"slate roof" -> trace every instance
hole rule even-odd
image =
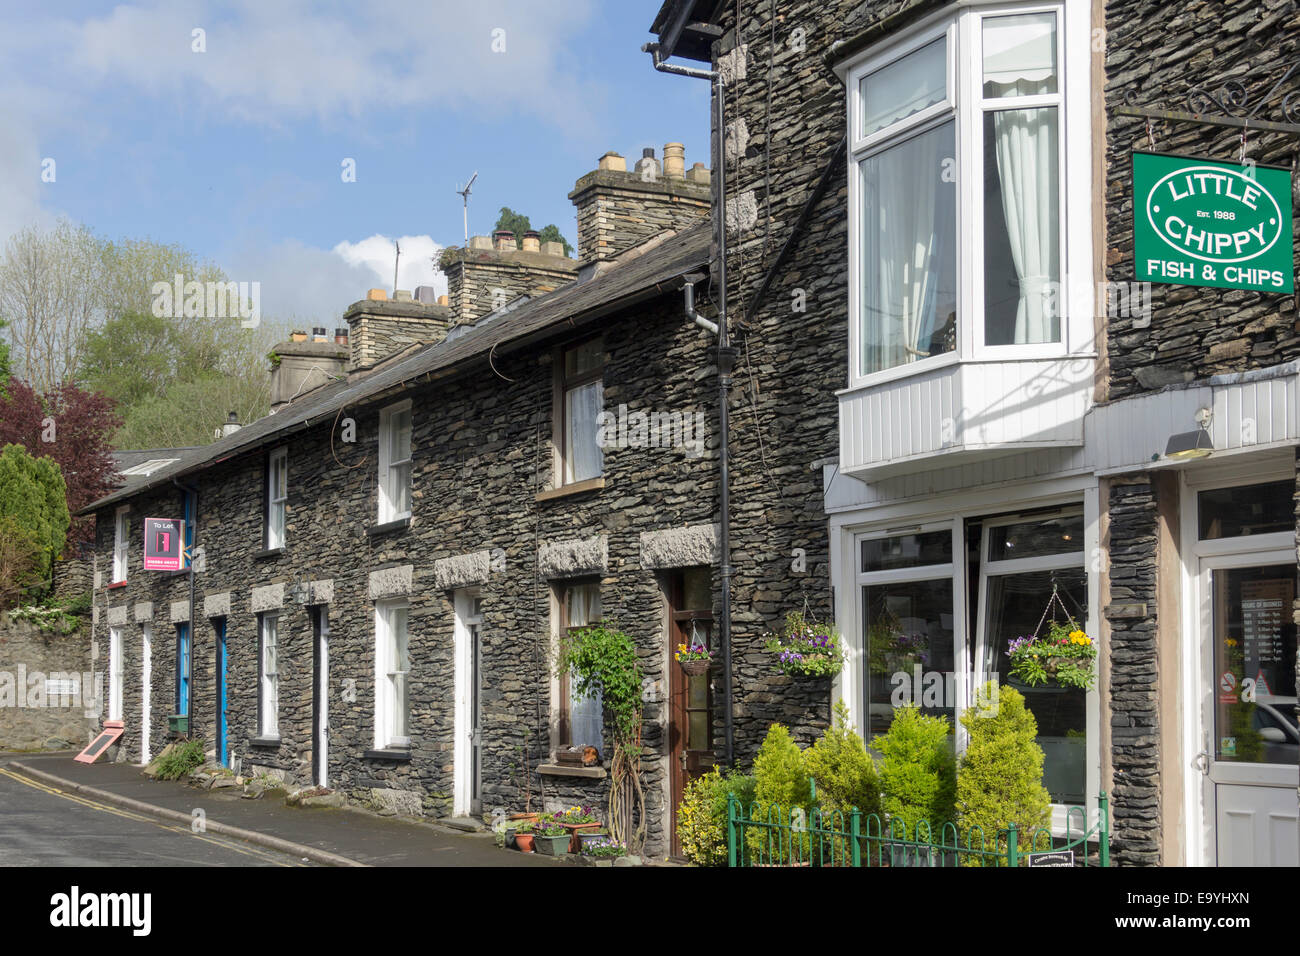
[[[153,462],[173,462],[190,453],[197,451],[202,446],[185,446],[173,448],[118,450],[111,454],[116,471],[115,480],[122,483],[115,491],[115,496],[123,493],[132,494],[149,481],[150,475],[123,474],[128,470]]]
[[[290,405],[208,445],[184,453],[179,460],[82,508],[77,514],[89,513],[291,435],[337,415],[342,408],[364,404],[419,379],[448,377],[466,369],[472,361],[494,351],[501,354],[547,338],[567,328],[580,326],[632,305],[682,287],[688,274],[707,268],[711,229],[707,222],[673,236],[635,258],[586,279],[580,279],[542,297],[531,299],[507,314],[483,319],[463,334],[430,345],[405,358],[394,360],[351,382],[341,381],[316,389]]]

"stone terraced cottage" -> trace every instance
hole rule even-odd
[[[719,521],[716,339],[685,316],[683,289],[692,285],[699,313],[715,314],[709,284],[711,191],[703,163],[687,169],[680,144],[667,144],[662,160],[644,155],[632,170],[613,152],[574,188],[582,255],[575,261],[533,235],[478,237],[442,256],[450,292],[443,303],[379,290],[346,310],[347,328],[276,346],[272,412],[92,505],[97,518],[95,632],[111,663],[108,718],[124,722],[117,760],[146,761],[169,741],[168,717],[184,713],[219,762],[328,787],[381,810],[459,818],[516,810],[605,804],[610,746],[599,703],[575,694],[550,664],[563,628],[613,621],[634,638],[645,677],[644,783],[649,853],[672,852],[673,808],[686,778],[722,756],[721,682],[700,677],[692,695],[671,655],[686,634],[716,634]],[[771,721],[785,722],[808,743],[830,720],[830,681],[775,675],[762,641],[791,609],[829,616],[820,462],[833,454],[835,419],[820,360],[843,335],[792,325],[747,363],[757,397],[733,393],[736,430],[764,438],[731,454],[736,756],[748,762]],[[142,570],[144,518],[183,518],[197,557],[194,575]],[[801,371],[777,370],[771,349],[797,362]],[[593,433],[602,409],[610,416],[606,440]],[[600,759],[582,766],[583,748],[595,747]]]

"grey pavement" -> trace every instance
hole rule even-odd
[[[564,859],[497,849],[491,833],[468,834],[424,822],[387,818],[360,811],[322,808],[304,809],[286,807],[279,799],[241,799],[238,789],[202,791],[177,782],[152,780],[142,775],[140,766],[129,764],[84,764],[73,761],[73,754],[0,754],[0,864],[46,863],[76,865],[78,851],[84,858],[81,865],[121,865],[125,859],[144,865],[184,865],[186,856],[161,837],[151,834],[160,845],[146,852],[133,840],[114,841],[110,835],[125,829],[139,838],[146,826],[165,834],[157,825],[127,820],[18,783],[4,773],[15,763],[114,795],[186,814],[200,808],[207,819],[334,854],[371,866],[564,866]],[[302,862],[270,850],[207,833],[225,845],[192,846],[200,865],[274,865],[283,861]],[[61,833],[72,832],[82,847],[41,848],[67,841]],[[275,858],[275,863],[236,853],[229,844]],[[177,832],[164,835],[182,840],[184,827],[170,823]],[[60,818],[70,821],[71,831],[59,829]],[[86,852],[101,843],[100,856]],[[191,838],[189,845],[203,843]]]

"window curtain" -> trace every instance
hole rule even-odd
[[[576,689],[577,681],[576,674],[570,673],[569,685],[570,745],[580,747],[591,746],[602,752],[602,723],[603,703],[601,693],[597,687],[589,696],[579,695]],[[599,591],[595,585],[583,585],[570,588],[568,622],[570,628],[585,626],[599,621],[601,614]]]
[[[936,305],[946,265],[950,260],[955,218],[952,189],[943,187],[944,163],[955,156],[953,126],[949,123],[920,135],[863,162],[868,207],[863,226],[867,250],[863,297],[865,305],[862,370],[864,374],[930,357],[938,321]]]
[[[1019,286],[1019,297],[1014,335],[1016,345],[1059,341],[1059,317],[1049,306],[1046,293],[1057,280],[1059,235],[1058,204],[1057,108],[997,111],[992,115],[997,166],[1001,187],[1002,205]],[[1021,79],[1001,95],[1027,95],[1050,91],[1054,81]]]
[[[603,406],[603,386],[598,380],[570,390],[566,394],[567,445],[566,468],[566,481],[574,482],[597,477],[602,473],[603,457],[602,450],[597,442],[598,418]]]

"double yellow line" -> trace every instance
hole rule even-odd
[[[4,767],[0,767],[0,775],[34,789],[98,811],[108,813],[125,819],[149,824],[167,831],[192,837],[222,848],[264,860],[274,865],[287,867],[303,865],[297,862],[285,862],[282,858],[252,847],[243,847],[227,841],[213,838],[182,827],[163,823],[144,815],[125,810],[47,785],[18,774]]]

